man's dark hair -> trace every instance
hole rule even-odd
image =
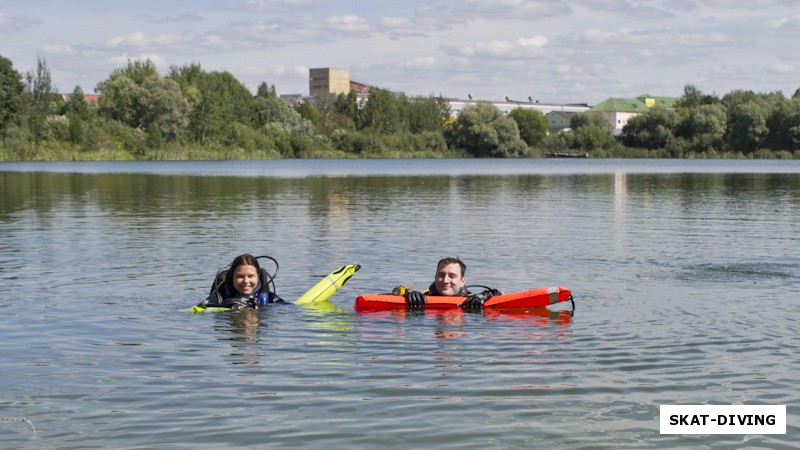
[[[466,271],[466,265],[457,257],[446,257],[439,260],[437,264],[437,273],[443,266],[451,264],[458,264],[461,269],[461,273],[462,279],[465,275]]]

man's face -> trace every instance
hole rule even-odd
[[[466,280],[461,271],[460,265],[456,263],[451,263],[440,267],[436,273],[435,284],[438,291],[443,295],[452,296],[457,294],[465,284]]]

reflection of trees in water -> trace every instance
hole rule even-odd
[[[223,322],[215,326],[219,340],[229,342],[232,349],[230,354],[235,360],[232,364],[258,364],[260,359],[263,355],[258,352],[260,339],[259,338],[261,323],[260,311],[252,309],[245,309],[236,311],[214,313],[216,318]]]
[[[291,178],[249,177],[141,174],[119,173],[97,173],[0,172],[4,195],[0,197],[0,214],[23,208],[34,208],[44,212],[65,199],[83,198],[96,202],[102,209],[146,211],[156,216],[178,212],[201,212],[214,211],[224,214],[248,213],[254,205],[275,212],[275,207],[288,205],[286,195],[294,200],[305,199],[311,214],[336,218],[340,214],[353,210],[351,204],[366,213],[381,214],[394,211],[396,202],[419,201],[420,196],[429,202],[446,197],[445,192],[455,191],[464,202],[485,202],[507,191],[517,194],[534,195],[555,187],[568,193],[581,193],[604,190],[613,192],[620,173],[597,174],[501,175],[423,176],[359,176]],[[745,194],[761,197],[778,192],[796,196],[800,188],[800,178],[791,174],[702,173],[630,173],[628,183],[631,195],[653,191],[670,192],[678,191],[690,195],[705,192],[716,192],[727,197]]]

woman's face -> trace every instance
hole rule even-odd
[[[233,287],[242,295],[250,295],[254,293],[258,284],[258,272],[255,266],[251,265],[240,265],[234,270],[233,277]]]

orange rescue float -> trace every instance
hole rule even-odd
[[[538,307],[543,307],[562,302],[573,300],[570,290],[562,286],[546,287],[506,294],[495,295],[485,302],[483,306],[484,309],[512,309]],[[404,296],[387,294],[365,294],[356,298],[354,309],[359,312],[380,311],[406,308],[406,300]],[[459,308],[468,297],[440,296],[427,296],[424,309],[448,309]]]

